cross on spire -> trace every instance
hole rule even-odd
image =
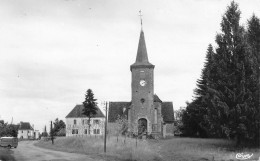
[[[141,24],[141,30],[142,28],[142,15],[143,17],[142,12],[140,9],[139,13]]]

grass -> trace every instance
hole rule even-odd
[[[57,138],[55,141],[55,145],[52,145],[50,141],[46,142],[40,141],[35,145],[45,148],[61,151],[69,152],[86,154],[91,156],[94,158],[98,158],[111,161],[113,160],[132,161],[203,161],[227,161],[236,160],[236,154],[239,153],[249,154],[253,154],[251,160],[257,160],[260,156],[260,149],[249,149],[245,148],[243,149],[239,149],[235,148],[234,142],[228,140],[218,139],[209,139],[189,138],[173,137],[165,139],[159,140],[138,140],[137,145],[135,139],[127,138],[124,143],[125,138],[120,136],[118,142],[116,137],[108,137],[107,144],[107,155],[104,155],[103,148],[104,145],[103,138],[87,137],[65,137],[61,138]]]
[[[15,161],[14,157],[12,155],[13,152],[7,148],[0,147],[0,161]]]
[[[137,140],[137,147],[136,144],[136,139],[120,137],[118,138],[118,142],[116,137],[108,137],[107,142],[107,152],[105,156],[104,151],[104,142],[103,138],[87,137],[63,137],[55,139],[55,145],[51,145],[51,141],[40,141],[35,144],[37,146],[50,149],[61,151],[76,153],[86,154],[94,158],[98,158],[111,161],[111,160],[130,161],[157,161],[162,159],[158,158],[159,154],[154,151],[149,144],[148,140]]]
[[[160,155],[161,155],[163,160],[168,161],[177,160],[188,160],[186,161],[194,160],[198,161],[203,160],[227,161],[236,160],[236,154],[239,153],[249,154],[253,154],[252,158],[249,159],[252,160],[257,160],[260,156],[260,149],[254,148],[248,149],[250,148],[245,148],[241,149],[235,148],[235,144],[233,141],[221,139],[207,139],[193,138],[171,137],[173,138],[164,139],[154,143],[153,146],[157,147]]]

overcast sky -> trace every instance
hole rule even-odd
[[[143,26],[149,60],[154,65],[155,93],[164,101],[172,101],[175,109],[185,105],[185,101],[191,101],[196,82],[200,75],[204,63],[207,46],[210,42],[215,46],[215,34],[220,31],[220,22],[230,0],[133,0],[129,1],[123,0],[0,0],[0,118],[10,123],[12,118],[14,123],[25,121],[35,124],[35,128],[41,131],[45,125],[56,118],[65,120],[65,116],[70,112],[75,105],[83,102],[86,90],[91,88],[99,101],[131,101],[131,78],[130,65],[134,63],[136,56],[140,30],[139,10],[141,9],[143,14]],[[260,0],[237,0],[241,11],[241,24],[246,25],[246,21],[254,13],[260,18]]]

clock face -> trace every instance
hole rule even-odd
[[[145,80],[140,80],[140,84],[141,86],[145,86],[147,84]]]

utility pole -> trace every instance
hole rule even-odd
[[[104,153],[106,153],[106,142],[107,128],[107,103],[106,101],[105,108],[105,130],[104,135],[105,133],[104,142]]]
[[[54,144],[53,132],[52,127],[52,120],[51,123],[50,135],[51,135],[52,144]]]

